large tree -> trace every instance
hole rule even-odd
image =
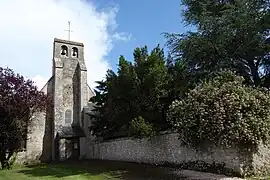
[[[175,61],[184,61],[188,68],[189,73],[198,75],[202,78],[209,75],[209,73],[214,73],[223,69],[227,69],[234,70],[241,75],[245,77],[246,81],[252,85],[270,87],[270,68],[269,63],[270,53],[270,40],[269,36],[270,28],[270,0],[202,0],[198,1],[190,0],[182,0],[182,4],[186,7],[183,13],[185,23],[195,27],[196,31],[183,34],[166,34],[168,41],[168,45]]]
[[[167,89],[169,80],[168,71],[166,64],[166,59],[163,50],[158,46],[148,53],[147,47],[137,48],[134,51],[134,63],[129,62],[122,56],[120,55],[117,74],[110,70],[108,72],[105,80],[97,83],[99,84],[96,88],[96,95],[90,100],[96,103],[95,111],[98,112],[93,116],[97,119],[92,128],[96,134],[100,135],[103,137],[107,136],[111,137],[114,136],[127,135],[131,120],[140,116],[144,118],[146,122],[152,124],[158,130],[166,129],[169,126],[164,117],[164,105],[161,99],[167,96]]]
[[[50,105],[50,99],[43,93],[37,90],[37,87],[33,83],[33,81],[24,78],[22,75],[14,73],[14,71],[8,68],[0,68],[0,130],[0,161],[3,169],[10,167],[9,161],[12,155],[16,152],[22,150],[22,146],[27,139],[27,134],[29,131],[28,127],[31,125],[31,116],[33,113],[41,111],[45,109],[47,105]]]

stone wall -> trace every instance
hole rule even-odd
[[[31,128],[29,128],[28,139],[26,145],[26,150],[22,152],[19,152],[17,157],[16,162],[20,164],[25,163],[40,162],[43,155],[43,153],[47,153],[43,151],[44,147],[43,147],[45,132],[45,127],[46,117],[45,113],[35,113],[32,118]],[[49,143],[51,142],[46,142]]]
[[[27,163],[35,163],[51,161],[52,159],[52,148],[53,150],[52,143],[52,129],[51,125],[52,121],[51,113],[47,111],[48,112],[42,112],[34,113],[32,117],[31,126],[29,127],[28,134],[28,139],[26,143],[26,150],[18,153],[17,155],[16,162],[20,164]]]
[[[43,161],[50,161],[52,158],[52,148],[53,150],[52,144],[53,140],[52,139],[52,119],[53,121],[52,113],[52,109],[50,108],[43,112],[37,112],[33,114],[30,127],[28,127],[28,139],[26,143],[26,150],[17,154],[17,163],[30,163],[35,162],[35,163]],[[50,78],[46,85],[40,90],[46,94],[52,94],[53,90],[53,78]]]
[[[270,147],[261,144],[258,149],[258,152],[252,154],[252,160],[251,165],[253,169],[254,172],[259,175],[268,175],[270,174],[269,169],[270,171]]]
[[[185,167],[190,166],[187,164],[192,164],[200,162],[203,164],[213,165],[213,163],[223,165],[223,170],[229,170],[232,172],[239,174],[243,174],[243,169],[248,166],[252,165],[258,169],[262,169],[262,167],[268,163],[270,152],[265,149],[263,150],[264,156],[258,155],[249,155],[242,153],[240,154],[238,150],[233,148],[209,148],[202,151],[195,151],[194,149],[183,146],[178,138],[177,134],[174,133],[170,134],[166,134],[159,136],[153,138],[149,140],[145,139],[139,140],[125,138],[113,140],[107,142],[95,143],[90,146],[86,154],[85,153],[86,158],[94,159],[125,161],[143,163],[158,164],[163,165],[161,164],[181,165],[185,164]],[[258,160],[251,161],[254,156]]]

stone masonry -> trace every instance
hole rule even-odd
[[[88,102],[93,93],[87,83],[87,71],[84,58],[84,45],[81,43],[58,39],[55,38],[53,44],[52,76],[42,89],[43,92],[53,97],[53,105],[52,109],[48,109],[44,112],[33,115],[33,123],[31,127],[29,127],[29,138],[26,145],[26,151],[19,153],[19,161],[46,161],[72,159],[80,159],[80,142],[84,142],[85,134],[84,121],[89,121],[84,113],[84,109],[88,107]]]
[[[202,170],[201,168],[203,164],[206,165],[214,165],[222,167],[223,171],[230,171],[240,175],[243,175],[245,168],[252,168],[247,171],[249,172],[253,172],[258,175],[267,174],[270,166],[270,148],[262,145],[257,152],[249,153],[240,152],[239,149],[231,147],[232,148],[214,147],[198,151],[183,145],[179,139],[177,133],[171,133],[157,136],[150,139],[143,139],[121,138],[113,140],[101,142],[96,142],[91,144],[88,149],[84,149],[85,153],[87,159],[92,159],[111,160],[144,163],[159,165],[170,165],[198,170]],[[197,167],[192,166],[196,164]]]

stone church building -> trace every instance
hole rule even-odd
[[[91,110],[91,103],[89,103],[89,99],[94,95],[93,92],[87,83],[87,71],[84,56],[84,45],[81,43],[58,39],[55,38],[53,44],[52,75],[41,91],[53,97],[53,105],[51,109],[47,109],[46,112],[34,114],[32,123],[26,144],[26,149],[18,154],[20,159],[23,161],[50,161],[72,159],[78,159],[84,156],[84,149],[88,149],[90,141],[91,143],[89,128],[90,119],[86,112]]]
[[[21,162],[58,161],[71,159],[76,160],[82,158],[124,161],[164,165],[164,162],[171,164],[181,164],[203,162],[208,164],[225,165],[226,171],[231,170],[240,173],[245,166],[263,173],[269,167],[270,157],[270,151],[268,146],[259,145],[258,152],[252,154],[240,153],[239,148],[227,148],[221,147],[207,148],[207,152],[197,151],[182,144],[177,133],[167,133],[148,139],[136,140],[128,138],[124,138],[110,141],[95,141],[89,130],[91,121],[89,115],[94,104],[89,103],[89,100],[94,94],[87,83],[87,71],[84,56],[84,45],[81,43],[58,39],[54,39],[53,46],[52,73],[51,77],[42,89],[43,92],[53,97],[53,106],[45,112],[34,114],[27,141],[25,150],[19,153],[17,157],[17,161]]]

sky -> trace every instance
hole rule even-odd
[[[52,74],[52,58],[53,38],[68,39],[68,33],[64,30],[68,30],[68,21],[71,21],[71,40],[84,43],[85,47],[85,59],[88,72],[88,83],[94,89],[95,81],[103,79],[106,73],[107,69],[117,70],[118,57],[123,54],[128,60],[132,61],[132,55],[134,48],[146,45],[151,49],[159,44],[163,47],[165,43],[165,39],[162,34],[164,32],[174,32],[181,33],[186,31],[190,28],[184,26],[181,17],[181,11],[180,0],[172,0],[168,1],[160,0],[7,0],[0,0],[0,21],[1,25],[0,32],[0,37],[1,41],[0,48],[0,66],[12,68],[14,71],[34,80],[39,88],[43,87]]]

